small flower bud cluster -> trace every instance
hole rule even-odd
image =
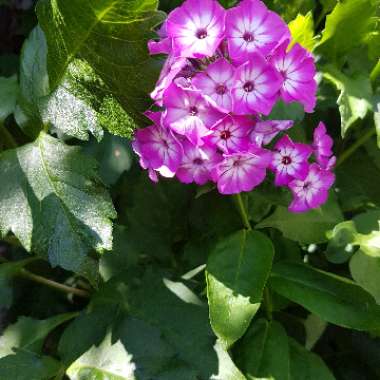
[[[151,54],[168,54],[167,59],[155,88],[151,96],[160,111],[144,113],[153,122],[151,126],[137,131],[133,143],[133,148],[140,158],[141,167],[149,170],[150,179],[158,182],[158,175],[166,177],[177,177],[180,182],[202,185],[212,180],[221,194],[233,194],[251,190],[264,181],[268,170],[274,172],[276,186],[286,186],[293,192],[293,200],[288,209],[295,212],[301,212],[318,207],[326,201],[329,189],[335,180],[331,170],[336,160],[332,152],[332,140],[322,122],[314,132],[313,145],[294,143],[284,132],[293,126],[293,120],[267,120],[276,102],[280,99],[286,103],[298,102],[303,105],[305,112],[313,112],[316,102],[317,85],[315,79],[316,71],[313,56],[299,44],[291,44],[291,36],[286,23],[259,0],[243,0],[236,7],[226,10],[215,0],[186,0],[182,5],[171,12],[159,31],[159,41],[149,41],[148,46]]]

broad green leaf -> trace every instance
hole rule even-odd
[[[98,347],[93,346],[90,350],[85,353],[72,364],[67,370],[67,374],[71,380],[94,379],[119,380],[134,380],[135,365],[133,364],[131,355],[127,353],[122,343],[118,341],[113,344],[111,342],[111,334],[109,333]]]
[[[85,60],[101,78],[126,111],[133,117],[141,120],[141,113],[147,106],[148,99],[147,94],[151,91],[156,80],[160,69],[159,61],[149,57],[146,44],[148,39],[154,36],[152,28],[164,20],[164,14],[157,11],[157,0],[74,0],[69,3],[65,0],[40,0],[37,6],[37,13],[39,22],[47,37],[49,78],[51,88],[55,89],[61,81],[69,64],[74,58],[79,56]]]
[[[269,282],[272,288],[278,293],[296,303],[300,304],[311,312],[319,316],[326,321],[345,327],[367,331],[380,329],[380,306],[376,305],[375,301],[372,296],[349,279],[316,269],[306,265],[296,263],[284,262],[280,262],[274,265],[271,277]]]
[[[265,0],[266,5],[271,9],[278,13],[284,18],[287,23],[292,20],[296,17],[298,13],[302,14],[306,14],[314,9],[316,5],[316,2],[312,0],[290,0],[286,1],[280,0]]]
[[[380,150],[380,101],[379,101],[376,106],[376,108],[374,114],[374,121],[377,134],[377,144]]]
[[[0,264],[0,308],[8,308],[11,306],[13,298],[12,279],[19,271],[22,268],[31,261],[29,258],[25,260]]]
[[[30,351],[40,351],[43,341],[50,332],[63,323],[75,317],[77,313],[68,313],[55,316],[45,320],[38,320],[27,317],[20,317],[15,324],[13,324],[6,328],[0,338],[0,358],[1,358],[14,353],[14,349],[24,349]]]
[[[33,353],[25,351],[20,351],[13,355],[9,355],[0,359],[0,378],[6,380],[49,380],[55,376],[61,369],[61,364],[56,360],[47,356],[39,356]]]
[[[340,94],[337,100],[341,117],[341,134],[343,138],[349,129],[357,120],[362,119],[367,115],[368,111],[372,110],[372,88],[368,76],[361,74],[351,77],[347,76],[332,66],[328,66],[323,69],[323,74],[324,78],[332,83],[336,87]]]
[[[211,325],[215,333],[225,346],[229,347],[243,335],[260,306],[263,290],[270,272],[274,253],[273,247],[270,240],[264,235],[259,232],[242,230],[231,235],[220,241],[209,257],[206,268],[207,292]]]
[[[274,321],[269,322],[263,319],[259,319],[254,322],[243,339],[238,348],[238,355],[239,365],[248,380],[254,380],[258,378],[272,378],[276,380],[289,380],[289,355],[288,338],[285,329],[278,322]]]
[[[346,53],[356,46],[360,46],[367,41],[371,32],[375,31],[376,25],[375,17],[376,13],[376,1],[372,0],[345,0],[338,2],[331,14],[327,16],[325,28],[322,34],[321,40],[317,46],[318,50],[322,52],[333,59],[337,59],[342,57]]]
[[[272,109],[271,113],[268,117],[268,119],[279,120],[294,120],[295,122],[304,120],[305,113],[302,105],[298,103],[294,102],[289,104],[287,104],[281,100],[279,100]]]
[[[90,262],[86,255],[92,248],[99,252],[112,249],[112,224],[110,219],[116,216],[110,197],[98,179],[96,171],[96,162],[91,158],[82,154],[79,148],[71,147],[42,132],[36,141],[14,150],[4,152],[0,157],[0,176],[8,179],[0,188],[0,228],[3,235],[10,231],[14,233],[26,249],[48,258],[53,266],[59,265],[66,269],[81,272],[91,270]]]
[[[289,48],[296,43],[298,43],[305,48],[310,51],[312,51],[316,43],[316,40],[314,34],[314,25],[313,14],[309,11],[305,16],[298,14],[296,18],[289,23],[289,28],[292,36],[292,40]]]
[[[88,140],[90,132],[99,142],[103,136],[103,129],[109,130],[112,133],[126,137],[130,137],[136,127],[132,120],[122,108],[114,96],[112,96],[102,80],[98,77],[91,67],[83,60],[75,59],[68,66],[65,74],[59,86],[48,96],[41,98],[38,103],[41,116],[43,123],[52,126],[62,133],[83,140]]]
[[[290,380],[335,380],[335,378],[321,358],[317,355],[313,353],[308,351],[292,338],[289,338],[290,367]]]
[[[8,116],[14,112],[15,107],[19,89],[18,90],[17,76],[13,76],[8,78],[0,77],[0,123],[2,123]]]
[[[342,221],[343,217],[340,209],[334,198],[331,195],[329,201],[320,208],[303,213],[298,214],[289,212],[286,208],[281,206],[277,207],[273,214],[259,223],[256,227],[259,228],[264,228],[271,227],[280,230],[286,238],[307,244],[314,243],[319,243],[327,241],[326,232],[334,227],[338,223]]]
[[[305,341],[305,347],[307,350],[311,350],[322,336],[326,329],[328,324],[318,316],[314,314],[309,314],[304,323],[306,336]]]
[[[42,128],[42,120],[40,115],[38,102],[41,97],[46,96],[49,92],[49,80],[47,72],[47,66],[46,59],[47,51],[46,40],[43,31],[37,26],[32,31],[23,46],[20,59],[20,95],[17,108],[15,114],[16,121],[26,134],[35,137]]]

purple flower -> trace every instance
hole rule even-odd
[[[170,130],[155,124],[149,127],[137,130],[132,144],[133,150],[140,156],[140,165],[145,169],[153,169],[157,171],[162,175],[166,177],[173,177],[176,171],[181,163],[183,151],[181,145]],[[151,178],[154,178],[151,172],[150,174]]]
[[[228,41],[229,53],[231,58],[240,60],[240,62],[249,59],[252,53],[259,52],[265,56],[268,55],[282,40],[290,38],[290,33],[286,24],[276,13],[269,11],[265,5],[260,0],[243,0],[239,6],[228,10],[226,21],[226,37]]]
[[[281,78],[274,68],[260,55],[253,53],[249,61],[237,68],[235,75],[234,87],[232,91],[234,110],[235,113],[240,115],[254,113],[261,113],[267,116],[271,111],[276,100],[276,96],[281,86]]]
[[[290,102],[297,101],[302,103],[306,112],[313,112],[316,102],[316,98],[317,84],[314,78],[316,73],[316,70],[313,58],[309,52],[298,44],[295,44],[289,52],[286,51],[287,47],[287,41],[277,48],[274,54],[270,59],[270,61],[281,75],[282,79],[281,95],[285,102]]]
[[[271,160],[271,153],[263,149],[252,146],[248,152],[241,153],[225,154],[224,156],[224,160],[214,167],[212,171],[212,178],[217,184],[218,191],[222,194],[234,194],[239,193],[242,191],[250,191],[264,180],[266,176],[266,170]]]
[[[229,153],[245,151],[249,148],[250,142],[249,133],[253,124],[252,120],[244,116],[234,116],[228,115],[218,123],[212,127],[212,133],[204,139],[210,144],[216,146],[225,153]]]
[[[192,83],[195,88],[201,91],[204,96],[217,107],[221,109],[224,112],[228,112],[232,111],[232,104],[231,91],[234,81],[233,79],[235,70],[233,66],[227,62],[224,58],[220,58],[215,62],[209,65],[204,73],[199,73],[193,78]]]
[[[187,58],[176,58],[170,54],[166,61],[162,70],[158,81],[155,88],[151,94],[151,98],[156,101],[159,106],[162,106],[162,99],[164,93],[171,84],[178,74],[187,66],[188,62]]]
[[[190,90],[185,90],[174,85],[171,85],[165,93],[163,103],[166,108],[166,111],[163,123],[169,127],[178,134],[186,136],[194,145],[203,145],[201,138],[211,133],[209,129],[212,126],[223,117],[223,114],[211,107],[203,97],[198,92]]]
[[[329,170],[334,166],[336,162],[336,158],[333,154],[332,149],[333,144],[333,140],[327,133],[326,128],[323,122],[320,122],[318,126],[314,131],[313,138],[313,147],[317,162],[319,163],[322,168]]]
[[[186,0],[183,5],[170,13],[167,20],[167,27],[168,37],[172,38],[173,54],[178,57],[201,58],[213,55],[224,37],[226,12],[219,4],[217,0]]]
[[[255,124],[254,128],[251,133],[251,138],[252,142],[258,146],[266,145],[270,144],[273,139],[282,131],[286,130],[292,127],[294,123],[292,120],[268,120],[264,121],[260,121]]]
[[[157,41],[152,40],[148,41],[148,48],[150,55],[163,54],[168,54],[171,52],[172,48],[172,43],[171,39],[167,37],[167,22],[165,21],[161,26],[161,27],[157,32],[161,40]]]
[[[211,179],[211,169],[221,160],[221,156],[213,149],[207,146],[204,146],[200,148],[193,145],[188,141],[184,140],[183,145],[184,153],[181,164],[176,173],[176,175],[181,182],[186,183],[190,183],[194,182],[199,185],[203,185]]]
[[[312,148],[305,144],[293,143],[289,137],[285,135],[275,144],[272,161],[270,167],[275,173],[275,186],[284,186],[294,179],[304,180],[308,174],[309,166],[308,159],[312,153]]]
[[[328,191],[333,184],[335,180],[334,174],[321,168],[318,164],[314,163],[310,167],[307,177],[303,180],[296,179],[289,183],[289,187],[293,194],[293,200],[288,209],[293,212],[303,212],[320,206],[325,203],[328,197]]]

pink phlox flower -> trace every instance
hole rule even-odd
[[[159,79],[152,93],[150,94],[152,99],[156,101],[157,105],[162,106],[162,100],[164,93],[171,84],[176,77],[188,64],[188,60],[185,58],[176,58],[171,55],[169,55],[160,74]]]
[[[143,113],[143,114],[155,124],[159,126],[162,124],[162,117],[163,113],[160,111],[154,111],[148,110]]]
[[[148,48],[150,55],[163,54],[170,54],[170,53],[172,49],[172,43],[171,39],[167,37],[167,22],[165,21],[161,26],[157,33],[160,38],[161,39],[157,41],[153,40],[149,40],[148,43]]]
[[[256,0],[243,0],[238,6],[228,10],[226,21],[226,37],[228,41],[229,53],[232,59],[237,59],[241,62],[248,60],[253,52],[259,52],[264,55],[269,54],[277,45],[280,41],[290,38],[290,33],[286,24],[276,13],[269,11],[262,1]]]
[[[313,147],[315,156],[318,163],[324,168],[328,170],[334,166],[336,162],[336,158],[333,154],[332,148],[333,144],[333,140],[328,134],[324,123],[320,122],[318,126],[314,131],[313,136]]]
[[[149,127],[137,130],[132,144],[133,149],[140,158],[140,165],[145,169],[155,170],[165,177],[173,177],[176,171],[181,163],[183,152],[182,146],[170,130],[156,124]]]
[[[313,112],[316,102],[316,98],[317,84],[315,79],[316,71],[314,60],[310,53],[300,45],[297,42],[287,53],[287,46],[288,42],[286,41],[277,48],[270,60],[282,77],[281,96],[286,103],[297,101],[303,104],[305,111],[310,113]]]
[[[200,73],[195,76],[192,81],[193,86],[197,89],[213,104],[224,112],[232,112],[232,104],[231,91],[234,81],[234,74],[235,70],[234,67],[223,58],[221,58],[208,66],[205,72]]]
[[[222,151],[225,153],[231,153],[245,151],[248,149],[251,143],[249,135],[254,122],[250,119],[244,116],[234,116],[228,115],[212,127],[212,134],[206,137],[205,141],[209,144],[217,146]]]
[[[212,169],[212,178],[217,184],[218,191],[222,194],[235,194],[244,191],[250,191],[264,181],[266,174],[266,170],[271,160],[271,152],[257,147],[251,147],[247,152],[228,154],[224,154],[224,160],[222,161]]]
[[[308,174],[309,168],[308,160],[313,151],[311,147],[305,144],[295,143],[285,134],[275,145],[272,161],[270,167],[275,173],[275,186],[285,186],[295,178],[297,179],[304,180]]]
[[[170,13],[167,20],[167,29],[168,35],[172,40],[173,52],[176,57],[201,58],[208,56],[212,56],[224,38],[226,10],[215,0],[186,0],[181,6]]]
[[[234,85],[232,92],[234,113],[241,115],[243,114],[258,113],[268,115],[271,111],[276,100],[276,97],[281,85],[281,77],[271,65],[259,54],[253,53],[250,60],[236,69]]]
[[[250,136],[251,136],[251,141],[258,146],[266,145],[270,144],[275,137],[281,132],[286,130],[292,127],[294,123],[292,120],[266,120],[264,121],[259,121],[255,124]]]
[[[181,182],[186,183],[190,183],[194,182],[199,185],[203,185],[213,178],[211,178],[211,169],[222,159],[221,155],[216,152],[216,150],[205,145],[201,147],[197,147],[185,140],[182,144],[183,144],[184,153],[180,167],[177,170],[176,175]]]
[[[317,164],[315,163],[310,165],[309,171],[307,176],[304,180],[296,179],[289,183],[289,187],[293,194],[293,200],[288,209],[293,212],[304,212],[310,209],[317,208],[326,202],[328,198],[328,192],[335,180],[334,174],[329,171],[323,169]]]
[[[211,133],[210,128],[219,120],[225,116],[212,107],[203,97],[199,92],[181,89],[175,85],[171,85],[165,93],[163,103],[166,108],[164,120],[164,124],[169,127],[178,134],[186,136],[193,144],[199,146],[203,144],[202,137],[209,135]]]

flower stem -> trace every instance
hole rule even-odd
[[[377,63],[373,69],[372,70],[370,74],[370,79],[372,83],[374,83],[376,79],[380,76],[380,58]]]
[[[375,135],[376,131],[374,128],[372,128],[360,138],[352,145],[345,151],[342,153],[337,162],[336,168],[337,167],[338,167],[344,162],[358,149],[368,140],[374,135]]]
[[[247,212],[245,207],[244,202],[240,193],[234,196],[239,212],[241,216],[244,227],[248,230],[252,230],[252,228],[250,224]]]
[[[267,317],[268,320],[272,320],[273,307],[271,297],[270,290],[267,288],[269,287],[265,287],[263,295],[263,302]]]

